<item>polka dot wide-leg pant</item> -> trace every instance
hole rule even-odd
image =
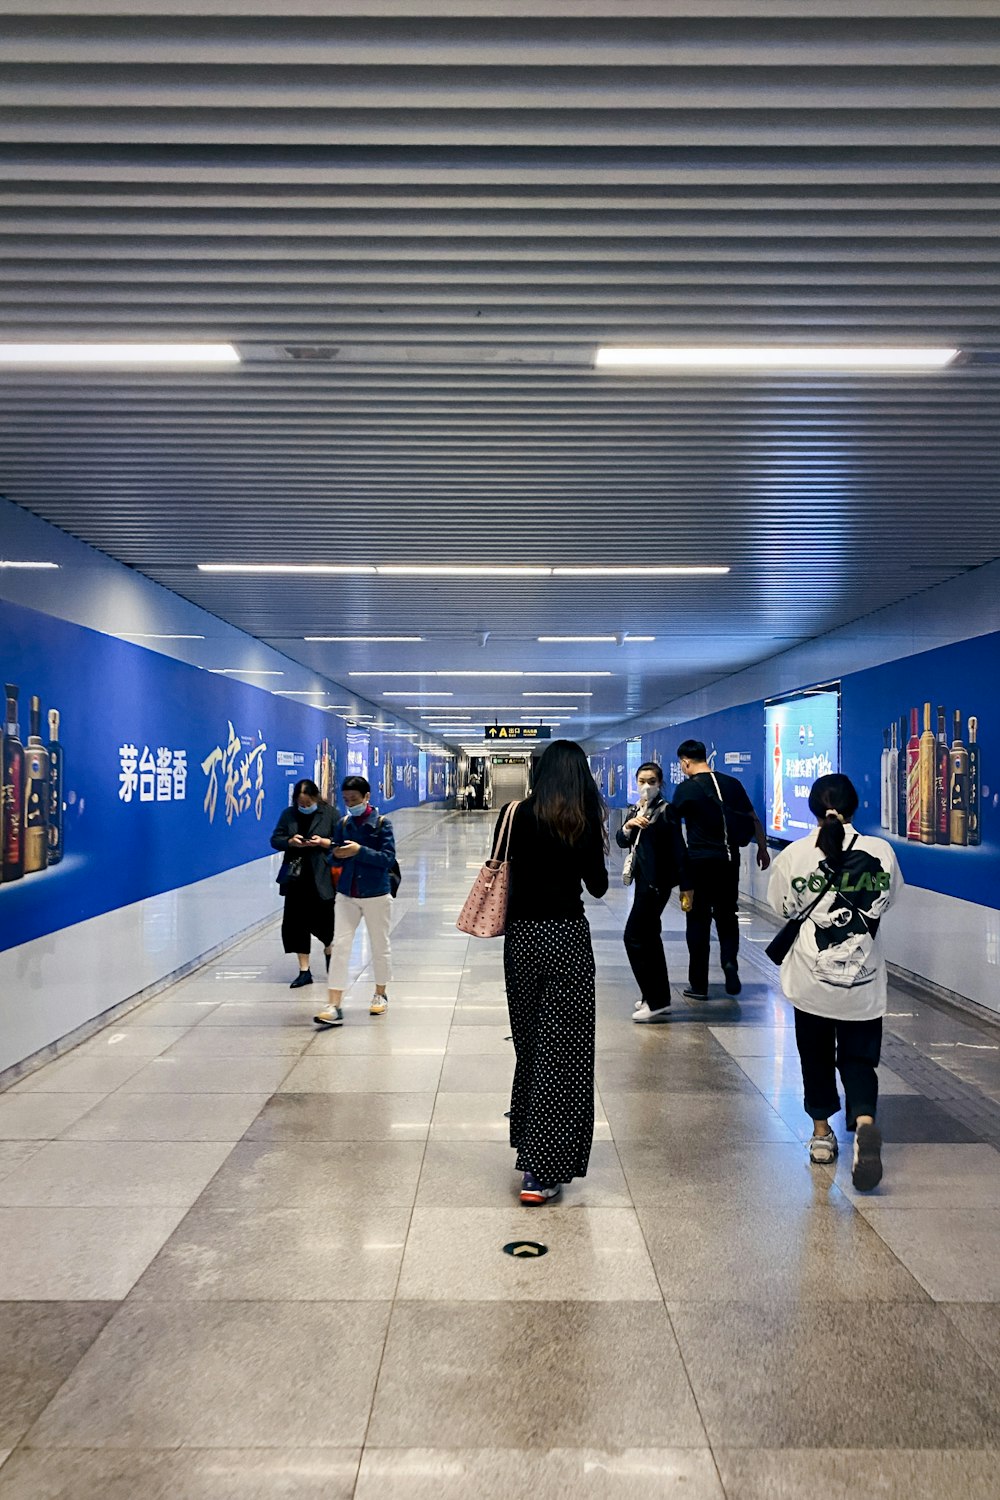
[[[508,926],[504,948],[505,981],[516,1061],[511,1103],[510,1140],[517,1152],[517,1170],[530,1171],[542,1184],[564,1183],[587,1174],[594,1127],[595,965],[588,922],[583,917],[566,921],[515,921]]]

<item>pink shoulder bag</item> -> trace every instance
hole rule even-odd
[[[505,932],[510,876],[509,847],[513,816],[520,802],[513,802],[507,807],[490,859],[486,861],[476,878],[456,924],[459,930],[471,936],[486,938],[502,936]]]

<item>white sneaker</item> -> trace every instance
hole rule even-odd
[[[376,991],[373,995],[370,1005],[369,1011],[370,1015],[381,1015],[386,1013],[388,1006],[388,995],[380,994]]]
[[[839,1150],[837,1139],[832,1131],[825,1135],[813,1135],[809,1143],[809,1155],[811,1163],[819,1165],[831,1165],[837,1158]]]
[[[314,1015],[314,1023],[319,1026],[328,1028],[341,1026],[343,1022],[343,1012],[341,1007],[331,1005]]]
[[[670,1012],[670,1004],[652,1011],[647,1002],[639,1001],[635,1006],[631,1016],[634,1023],[648,1023],[666,1018]]]

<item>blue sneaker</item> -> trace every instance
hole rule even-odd
[[[540,1206],[556,1198],[561,1192],[561,1183],[547,1186],[539,1182],[531,1172],[525,1172],[523,1176],[520,1198],[521,1203],[528,1206]]]

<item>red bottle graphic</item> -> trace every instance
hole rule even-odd
[[[782,764],[782,754],[780,746],[780,724],[775,722],[775,743],[773,752],[774,768],[773,812],[772,823],[773,829],[778,832],[783,831],[784,817]]]
[[[907,815],[906,838],[911,841],[920,842],[920,740],[918,728],[918,711],[915,707],[910,710],[910,735],[906,748],[906,797]]]

